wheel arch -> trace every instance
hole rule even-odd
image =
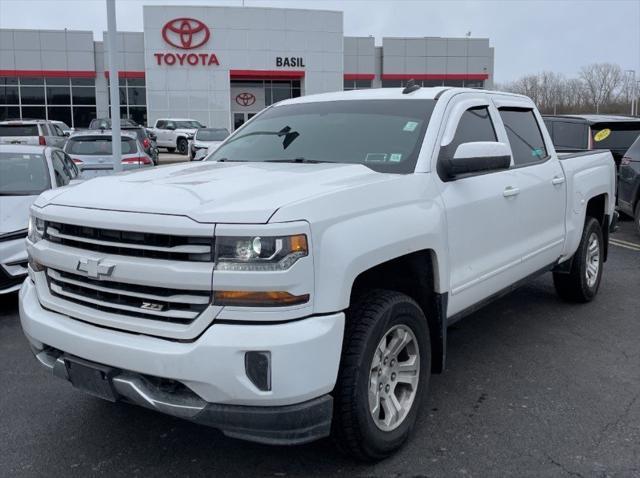
[[[423,249],[394,258],[365,270],[358,274],[352,284],[350,296],[350,305],[355,303],[360,296],[373,289],[383,289],[396,291],[405,294],[415,300],[421,308],[427,320],[431,339],[432,361],[432,373],[441,373],[445,366],[446,344],[446,315],[448,294],[437,292],[440,290],[439,263],[437,253],[432,249]]]

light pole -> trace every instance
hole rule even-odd
[[[117,33],[115,9],[115,0],[106,0],[108,29],[108,36],[107,40],[109,68],[109,75],[111,106],[112,151],[114,165],[113,166],[115,172],[122,172],[121,153],[121,135],[120,112],[119,89],[118,67],[117,62],[118,55],[117,46]]]
[[[636,108],[637,110],[636,103],[636,80],[635,78],[636,74],[635,70],[625,70],[626,78],[625,77],[626,88],[631,101],[631,111],[630,113],[632,117],[637,113]]]

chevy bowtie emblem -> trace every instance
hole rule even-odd
[[[84,272],[90,277],[98,279],[102,276],[105,277],[111,276],[112,272],[116,265],[103,262],[102,263],[102,259],[79,259],[76,269],[79,271]]]

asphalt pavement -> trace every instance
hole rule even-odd
[[[105,402],[85,395],[41,369],[32,356],[19,325],[16,296],[0,298],[0,476],[228,476],[449,477],[453,476],[610,477],[640,477],[640,236],[633,234],[631,222],[625,222],[614,238],[599,294],[592,303],[578,306],[561,302],[555,294],[549,274],[476,312],[450,329],[447,371],[432,378],[429,395],[410,441],[398,454],[376,465],[362,465],[340,455],[328,440],[293,448],[256,445],[225,437],[218,431],[126,404]]]

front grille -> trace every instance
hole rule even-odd
[[[183,236],[118,230],[97,228],[52,222],[47,222],[45,228],[45,238],[51,242],[77,248],[111,254],[159,259],[200,262],[213,262],[213,238],[209,236]]]
[[[13,276],[7,273],[4,268],[0,265],[0,291],[14,286],[19,284],[23,282],[27,274],[21,274],[17,276]]]
[[[204,311],[211,302],[211,292],[164,288],[90,279],[84,276],[48,268],[47,273],[49,288],[52,295],[93,309],[121,315],[131,316],[179,324],[190,324]]]

